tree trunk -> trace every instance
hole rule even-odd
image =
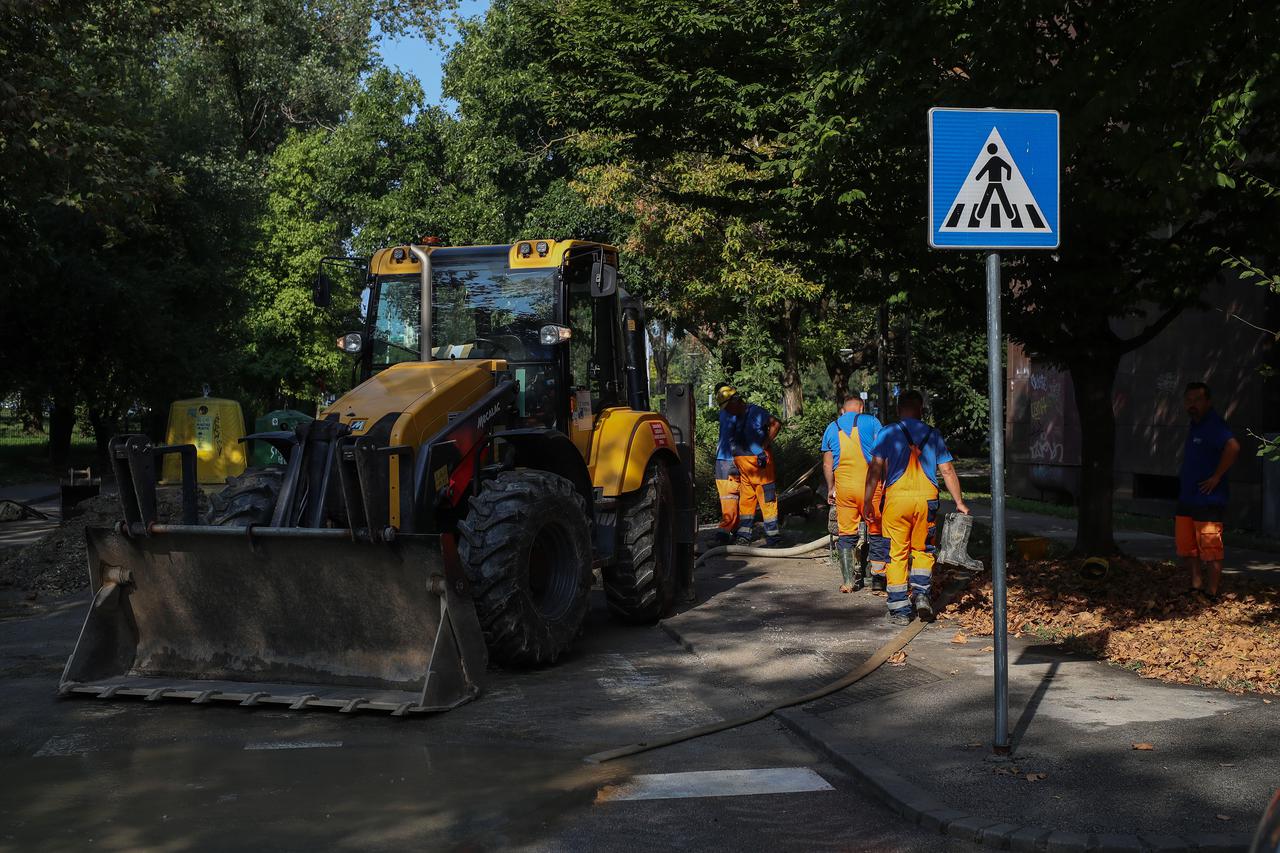
[[[70,450],[75,421],[75,407],[73,401],[65,399],[55,399],[48,421],[48,457],[55,466],[65,466],[70,458]]]
[[[1119,354],[1090,348],[1089,359],[1069,363],[1068,367],[1073,385],[1081,433],[1081,456],[1082,462],[1077,503],[1077,537],[1074,553],[1084,556],[1105,556],[1119,553],[1114,538],[1113,510],[1114,500],[1114,470],[1116,423],[1112,400],[1113,385],[1118,368]]]
[[[825,361],[828,374],[833,386],[834,403],[838,406],[843,402],[849,391],[849,381],[851,374],[850,360],[842,358],[839,351],[826,353]]]
[[[788,300],[784,309],[783,326],[783,353],[782,406],[784,419],[788,419],[802,414],[804,405],[800,361],[800,327],[802,311],[801,305]]]
[[[117,423],[115,419],[104,414],[96,408],[88,408],[88,417],[94,436],[96,448],[96,464],[103,470],[110,470],[110,461],[108,447],[110,439],[116,430]]]

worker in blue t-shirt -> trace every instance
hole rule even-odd
[[[1224,555],[1222,533],[1228,494],[1227,473],[1239,455],[1240,444],[1224,420],[1213,407],[1208,386],[1202,382],[1191,382],[1185,388],[1184,404],[1191,420],[1179,475],[1180,487],[1175,519],[1175,542],[1177,553],[1191,572],[1191,590],[1215,598],[1218,593]],[[1202,573],[1202,567],[1206,562],[1209,568],[1207,580]]]
[[[716,456],[714,466],[714,473],[721,511],[718,534],[722,541],[731,541],[739,521],[739,474],[734,460],[733,445],[733,434],[737,427],[737,418],[723,407],[719,410],[719,430]],[[714,390],[718,397],[725,388],[729,389],[728,398],[737,393],[728,383],[719,383]]]
[[[907,390],[898,397],[899,422],[884,426],[878,433],[863,498],[871,513],[882,513],[882,527],[890,542],[890,561],[887,569],[888,617],[892,624],[905,625],[910,622],[912,607],[920,619],[930,622],[934,615],[931,597],[931,582],[936,542],[934,532],[938,507],[938,487],[940,475],[960,514],[969,514],[953,464],[953,458],[937,430],[922,421],[923,397],[918,391]],[[884,485],[883,509],[875,505],[873,494],[882,481]]]
[[[759,506],[768,546],[776,546],[782,543],[779,525],[774,463],[770,448],[781,427],[781,423],[760,406],[748,404],[732,386],[724,386],[716,393],[720,407],[735,418],[731,443],[734,460],[739,476],[739,522],[735,542],[749,545],[752,537],[757,504]]]
[[[888,555],[888,541],[883,537],[878,521],[867,514],[863,508],[865,482],[875,440],[882,424],[874,416],[863,413],[864,401],[859,394],[849,394],[843,402],[841,414],[825,430],[821,445],[824,476],[826,481],[828,502],[837,509],[837,542],[836,555],[842,574],[841,593],[851,593],[863,588],[864,573],[855,553],[860,524],[867,523],[868,552],[873,588],[883,589]]]

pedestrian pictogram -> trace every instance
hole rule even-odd
[[[934,109],[929,112],[930,158],[929,243],[936,248],[1008,249],[1019,248],[1057,248],[1059,243],[1058,114],[1052,111]]]
[[[994,126],[950,208],[942,232],[983,231],[991,232],[1012,231],[1049,231],[1045,218],[997,129]]]

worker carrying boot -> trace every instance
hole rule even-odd
[[[739,494],[738,498],[739,522],[735,542],[747,545],[751,544],[757,505],[763,522],[767,545],[772,547],[781,545],[782,541],[778,518],[777,492],[774,463],[770,449],[781,427],[781,423],[760,406],[747,403],[732,385],[723,385],[716,394],[721,409],[735,418],[732,442],[735,466],[739,477]]]
[[[864,403],[860,395],[851,394],[843,401],[841,414],[827,427],[822,440],[823,468],[827,486],[828,503],[835,506],[837,514],[837,558],[842,574],[841,593],[849,593],[862,589],[864,585],[864,569],[859,551],[859,535],[864,525],[868,558],[875,578],[877,567],[882,578],[888,554],[888,541],[882,537],[879,522],[870,518],[863,508],[866,479],[872,451],[881,423],[872,415],[863,413]],[[882,494],[878,490],[872,498],[878,502]]]
[[[935,526],[938,509],[938,475],[942,477],[959,513],[968,515],[950,453],[937,430],[922,421],[923,397],[918,391],[907,390],[898,399],[899,421],[880,429],[872,455],[864,495],[873,515],[880,514],[882,527],[889,540],[890,559],[887,570],[888,619],[897,626],[910,623],[912,608],[921,620],[931,621],[934,616],[931,594],[931,582],[936,550]],[[883,509],[876,505],[873,496],[883,483],[884,491]]]

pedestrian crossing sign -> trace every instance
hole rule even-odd
[[[929,110],[929,245],[934,248],[975,249],[1054,249],[1060,245],[1059,188],[1059,113],[1053,111],[935,108]]]

